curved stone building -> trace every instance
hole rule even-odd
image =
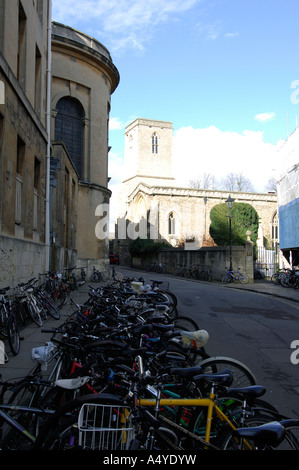
[[[108,237],[103,240],[98,239],[95,234],[95,227],[98,220],[95,209],[102,204],[109,204],[110,194],[108,187],[108,126],[111,96],[119,82],[119,74],[107,49],[98,41],[70,27],[52,21],[52,71],[51,116],[52,166],[53,183],[52,187],[52,226],[51,230],[52,250],[52,263],[54,267],[76,265],[86,266],[97,265],[101,267],[108,263]],[[65,194],[64,199],[56,196],[56,168],[65,175],[60,178],[65,190],[58,193]],[[63,162],[67,156],[71,164],[67,168]]]
[[[119,74],[108,51],[99,41],[69,27],[52,21],[51,1],[46,0],[0,0],[0,247],[0,287],[14,286],[49,270],[61,270],[75,266],[104,266],[108,264],[108,238],[100,239],[96,238],[95,228],[99,219],[97,207],[104,203],[109,205],[110,193],[108,189],[108,125],[111,97],[119,82]]]

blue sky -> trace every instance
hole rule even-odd
[[[84,0],[52,0],[52,18],[96,38],[107,47],[120,74],[120,84],[112,96],[111,105],[109,143],[112,147],[109,157],[109,175],[111,179],[111,189],[115,194],[125,171],[123,162],[125,126],[137,118],[143,118],[172,121],[174,130],[174,172],[183,186],[187,185],[189,180],[203,173],[212,173],[218,180],[231,172],[242,173],[250,179],[256,191],[264,191],[269,178],[275,175],[277,147],[296,127],[296,117],[299,112],[299,80],[298,35],[299,2],[294,0]]]

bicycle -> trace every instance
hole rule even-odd
[[[101,272],[94,267],[96,266],[93,266],[93,271],[90,278],[91,282],[96,283],[100,282],[104,282],[108,280],[107,279],[106,275],[102,272]]]
[[[42,400],[43,395],[42,391],[46,389],[51,390],[53,386],[52,382],[37,376],[29,376],[24,378],[3,382],[0,377],[1,392],[0,395],[0,446],[1,450],[32,450],[37,436],[49,417],[53,416],[56,410],[48,399],[47,403],[50,407],[45,406],[45,401]],[[79,389],[87,381],[81,378],[70,384],[70,380],[59,380],[59,387],[67,391],[71,388],[74,390]],[[4,404],[4,397],[6,393],[12,393],[11,398]],[[23,398],[20,402],[20,394]]]
[[[57,307],[60,308],[67,303],[70,297],[71,291],[70,284],[68,280],[63,278],[61,273],[57,272],[58,273],[51,273],[51,277],[47,277],[45,284],[45,289],[49,294],[51,298]]]
[[[204,449],[220,450],[225,448],[222,443],[224,435],[229,435],[233,440],[238,433],[242,440],[242,447],[252,450],[253,446],[246,438],[246,431],[250,438],[257,442],[260,449],[260,443],[278,446],[283,440],[285,436],[285,429],[289,426],[290,434],[295,436],[294,431],[299,429],[299,420],[285,420],[273,427],[272,416],[262,430],[258,429],[243,429],[246,422],[246,413],[242,414],[227,412],[222,403],[218,404],[217,390],[229,386],[233,380],[230,372],[218,374],[201,374],[193,380],[208,382],[210,390],[206,397],[197,397],[172,399],[161,397],[163,386],[163,376],[157,377],[148,376],[143,370],[142,362],[138,356],[138,374],[131,378],[132,386],[129,386],[125,398],[115,395],[103,394],[81,397],[62,407],[49,419],[37,437],[34,450],[48,449],[55,450],[62,449],[73,448],[93,450],[194,450]],[[175,407],[191,409],[207,410],[204,429],[201,434],[197,428],[184,427],[165,416],[163,411],[166,407]],[[246,403],[249,395],[249,389],[239,391]],[[295,438],[292,442],[293,448],[298,448],[298,442]],[[245,409],[249,414],[253,408],[246,405]],[[149,393],[155,398],[149,398],[142,396]],[[215,434],[215,425],[211,424],[216,422],[219,429]],[[71,419],[66,419],[67,414],[72,415]]]
[[[20,288],[20,292],[22,292],[18,295],[19,299],[21,296],[23,304],[26,308],[27,312],[35,324],[40,327],[42,326],[43,322],[42,316],[43,310],[33,293],[34,290],[33,285],[35,278],[33,278],[28,281],[17,285],[17,288]]]
[[[280,269],[274,273],[271,277],[271,282],[275,285],[280,285],[281,283],[281,279],[287,271],[286,269]]]
[[[43,290],[41,286],[39,287],[35,287],[34,291],[33,292],[35,296],[41,307],[41,312],[46,320],[48,315],[55,319],[59,320],[61,315],[59,309],[52,300],[52,298],[48,295],[46,291]]]
[[[12,306],[12,302],[6,295],[10,287],[0,289],[0,335],[3,339],[7,339],[10,349],[13,355],[17,355],[20,350],[20,338],[19,327],[17,321],[16,316],[13,311]],[[6,363],[8,358],[4,351],[3,351]]]
[[[226,266],[227,271],[226,275],[222,277],[222,282],[223,284],[235,282],[239,282],[243,284],[248,283],[249,281],[249,275],[245,273],[241,273],[239,267],[237,271],[233,271],[229,270]]]

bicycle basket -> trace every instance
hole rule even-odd
[[[96,404],[92,404],[88,403],[83,405],[80,410],[78,419],[79,441],[79,446],[84,449],[89,450],[127,450],[134,435],[134,430],[132,425],[130,413],[127,408],[120,406]]]

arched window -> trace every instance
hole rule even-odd
[[[158,137],[157,133],[154,133],[152,136],[152,152],[153,154],[157,154],[158,152]]]
[[[77,99],[70,97],[63,97],[58,102],[56,106],[57,113],[55,121],[55,140],[63,142],[74,165],[80,177],[83,176],[83,133],[84,129],[83,126],[84,110],[81,104]]]
[[[168,220],[168,234],[171,235],[175,235],[175,228],[176,230],[175,223],[175,216],[173,212],[172,211],[169,215]]]

